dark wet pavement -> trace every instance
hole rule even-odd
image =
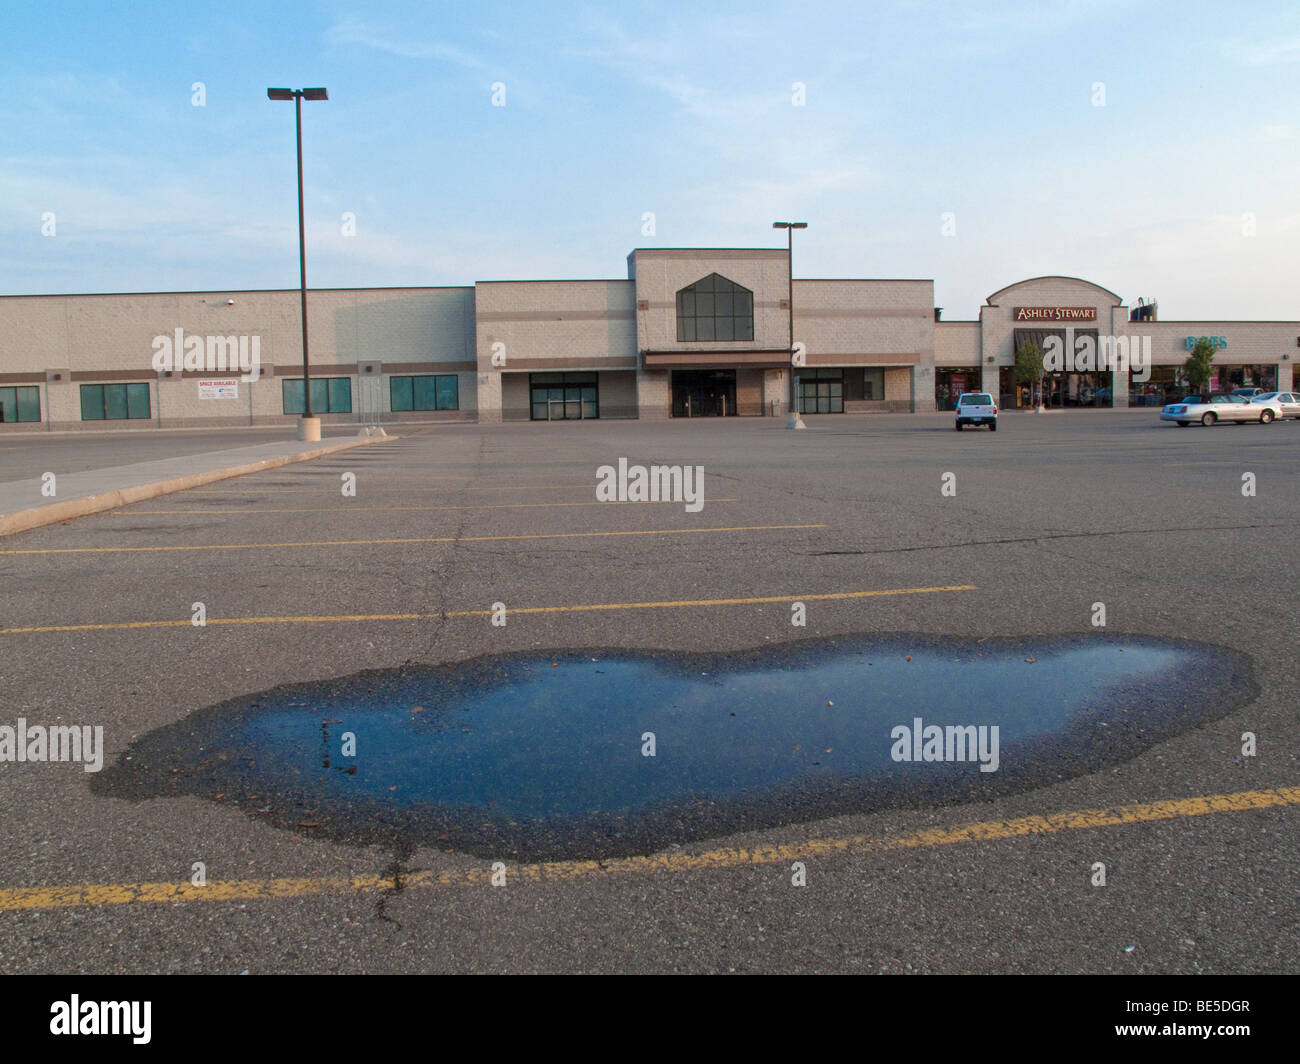
[[[135,799],[191,793],[235,804],[286,829],[409,851],[420,844],[495,858],[538,860],[651,852],[678,843],[852,812],[980,800],[1091,772],[1135,756],[1155,743],[1227,713],[1254,694],[1249,665],[1239,654],[1200,644],[1081,635],[1044,641],[984,641],[897,637],[824,640],[724,655],[678,655],[591,651],[485,658],[453,666],[366,673],[343,680],[287,687],[205,709],[144,737],[91,785],[100,793]]]

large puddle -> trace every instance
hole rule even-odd
[[[676,843],[858,811],[975,801],[1087,773],[1132,758],[1156,743],[1229,712],[1255,694],[1248,658],[1222,648],[1190,643],[1098,637],[1003,641],[861,637],[809,642],[723,655],[640,654],[593,650],[479,659],[459,665],[364,673],[344,680],[289,686],[211,707],[143,737],[91,783],[96,792],[133,799],[192,794],[229,802],[294,832],[410,850],[421,844],[493,858],[537,860],[647,853]]]

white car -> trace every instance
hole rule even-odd
[[[1287,418],[1300,419],[1300,394],[1293,392],[1265,392],[1250,399],[1252,403],[1276,403],[1282,408],[1278,418]]]
[[[1186,427],[1195,421],[1209,427],[1219,421],[1232,422],[1255,422],[1267,424],[1283,416],[1283,406],[1275,401],[1251,402],[1241,395],[1220,393],[1207,396],[1189,396],[1183,400],[1165,405],[1160,415],[1161,421],[1174,421],[1181,427]]]
[[[997,406],[992,396],[987,393],[963,393],[958,397],[955,409],[955,429],[960,432],[966,425],[987,425],[992,432],[997,430]]]

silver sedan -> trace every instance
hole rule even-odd
[[[1263,402],[1268,403],[1276,403],[1281,407],[1282,413],[1277,416],[1282,417],[1300,419],[1300,394],[1292,392],[1266,392],[1251,398],[1253,403]]]
[[[1198,420],[1202,425],[1209,426],[1219,421],[1232,422],[1256,422],[1267,424],[1283,415],[1283,406],[1275,401],[1251,402],[1241,396],[1230,394],[1215,394],[1207,397],[1191,396],[1182,401],[1165,405],[1160,415],[1160,420],[1176,422],[1180,427],[1185,427]]]

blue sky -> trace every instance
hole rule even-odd
[[[797,217],[811,227],[796,236],[796,277],[933,277],[945,319],[971,319],[988,294],[1016,280],[1051,272],[1086,277],[1128,300],[1159,298],[1161,319],[1300,319],[1300,5],[1106,2],[588,3],[41,3],[11,0],[0,15],[0,294],[296,287],[298,282],[293,105],[266,100],[267,86],[327,86],[329,102],[303,104],[309,285],[324,287],[465,284],[487,279],[623,277],[633,247],[782,246],[770,221]],[[505,106],[492,106],[493,83],[505,84]],[[356,215],[356,235],[341,233],[345,211]],[[204,83],[205,106],[193,106],[193,83]],[[41,235],[46,212],[54,213],[55,236]],[[644,213],[654,212],[655,234],[642,235]],[[794,104],[794,82],[806,86],[803,106]]]

